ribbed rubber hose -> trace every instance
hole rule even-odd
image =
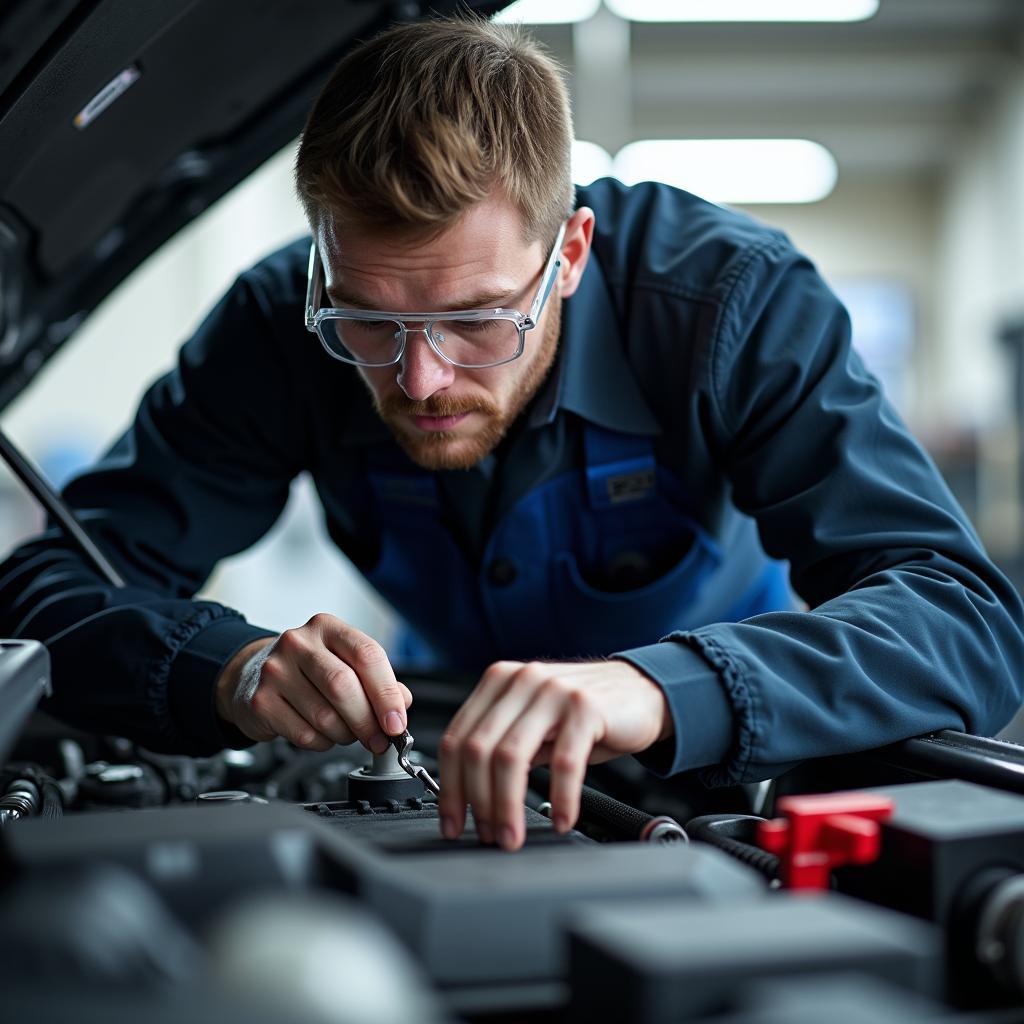
[[[48,819],[56,819],[63,817],[64,805],[62,793],[56,781],[45,775],[41,780],[42,800],[41,817]]]
[[[644,830],[655,817],[584,784],[582,788],[579,820],[581,824],[597,826],[611,834],[614,839],[637,840],[644,838]],[[547,769],[536,769],[531,775],[531,781],[536,783],[535,788],[549,795],[550,774]]]
[[[63,817],[64,799],[61,789],[55,779],[45,773],[38,765],[27,763],[15,763],[5,766],[0,776],[0,795],[19,777],[24,778],[30,782],[38,789],[40,796],[39,810],[35,816],[52,819]]]
[[[777,880],[779,872],[779,858],[755,845],[750,840],[757,825],[765,819],[749,815],[721,814],[697,817],[686,823],[686,830],[692,839],[713,845],[750,866],[771,880]]]
[[[629,840],[640,840],[645,828],[655,817],[588,786],[583,786],[581,796],[580,820],[603,828],[617,838]]]

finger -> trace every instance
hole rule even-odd
[[[387,740],[380,729],[366,695],[354,670],[325,648],[313,643],[295,647],[290,653],[305,685],[313,687],[323,701],[333,709],[346,730],[374,753],[382,753],[387,747]],[[300,711],[302,707],[301,689],[294,683],[282,692]],[[264,675],[273,663],[272,658],[264,668]]]
[[[349,744],[355,741],[354,733],[331,704],[325,699],[304,667],[312,656],[307,645],[294,638],[290,638],[281,652],[273,652],[261,668],[260,686],[278,693],[311,725],[322,735],[339,744]]]
[[[325,646],[354,671],[368,700],[379,729],[389,736],[401,734],[407,727],[406,700],[386,653],[382,646],[370,636],[326,615],[327,623],[318,623]]]
[[[556,832],[566,832],[574,826],[579,817],[582,786],[593,749],[600,737],[600,720],[582,693],[575,691],[566,698],[567,707],[563,725],[554,741],[550,757],[551,779],[549,793],[552,821]]]
[[[457,838],[465,827],[466,798],[463,778],[464,758],[463,745],[468,732],[490,705],[494,694],[500,691],[507,677],[522,666],[517,662],[500,662],[488,667],[475,688],[448,725],[439,745],[439,770],[441,785],[439,800],[439,812],[442,835],[449,839]]]
[[[461,776],[460,745],[461,741],[450,725],[442,736],[438,749],[438,762],[440,789],[438,796],[439,824],[443,837],[450,840],[458,838],[464,829],[466,805]]]
[[[403,683],[399,682],[399,686],[406,709],[410,706],[413,701],[413,696],[411,690]]]
[[[460,736],[467,736],[479,720],[504,691],[512,677],[525,667],[524,663],[516,661],[500,661],[489,665],[472,691],[453,717],[448,728]]]
[[[499,842],[504,849],[517,850],[525,840],[525,814],[524,807],[530,767],[538,752],[554,732],[556,746],[565,726],[567,696],[564,684],[549,678],[537,687],[532,701],[509,728],[496,747],[493,759],[493,814]]]
[[[321,734],[327,737],[334,743],[344,745],[356,743],[356,735],[335,709],[321,694],[311,681],[307,681],[305,686],[295,686],[286,696],[288,703],[309,723]]]
[[[494,803],[494,762],[496,750],[512,725],[534,700],[537,687],[547,674],[547,669],[536,664],[520,665],[503,681],[497,682],[486,691],[491,704],[472,725],[463,745],[464,752],[462,768],[465,794],[480,832],[487,843],[494,840],[497,826]]]
[[[325,751],[333,747],[333,742],[319,732],[295,710],[281,694],[268,690],[263,695],[258,694],[253,700],[254,707],[259,700],[259,715],[264,724],[272,730],[274,734],[282,736],[297,747],[310,750]]]

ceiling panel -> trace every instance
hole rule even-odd
[[[631,139],[661,137],[698,138],[796,136],[814,138],[834,151],[844,176],[891,174],[933,176],[952,159],[964,134],[973,131],[1002,84],[1015,74],[1024,78],[1024,0],[882,0],[878,14],[867,22],[848,24],[659,24],[623,22],[606,10],[599,11],[599,26],[537,26],[532,29],[574,73],[574,102],[581,136],[614,150]]]

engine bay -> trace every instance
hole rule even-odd
[[[559,836],[548,818],[543,769],[531,775],[525,847],[513,854],[481,843],[471,822],[455,842],[440,838],[435,795],[399,769],[393,751],[378,757],[355,745],[320,753],[294,750],[281,740],[201,759],[152,753],[121,738],[79,735],[32,710],[47,684],[45,649],[26,641],[3,646],[4,765],[0,777],[4,895],[0,905],[1,960],[8,1020],[130,1020],[379,1021],[798,1021],[1018,1020],[1024,995],[1024,795],[1017,793],[1024,752],[1010,743],[947,735],[866,756],[809,766],[788,783],[716,791],[653,778],[628,758],[591,771],[576,829]],[[456,681],[419,680],[413,762],[436,774],[433,751],[461,690]],[[825,885],[806,886],[807,871],[817,872]]]

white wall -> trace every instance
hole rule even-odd
[[[1024,316],[1024,68],[1019,66],[1005,78],[1001,90],[983,110],[957,150],[941,194],[938,215],[940,257],[936,274],[937,358],[942,370],[937,383],[942,403],[957,420],[968,414],[979,431],[979,527],[994,555],[1011,556],[1019,552],[1024,535],[1021,519],[1021,482],[1018,478],[1020,427],[1011,403],[1011,361],[996,335],[1006,320]]]

